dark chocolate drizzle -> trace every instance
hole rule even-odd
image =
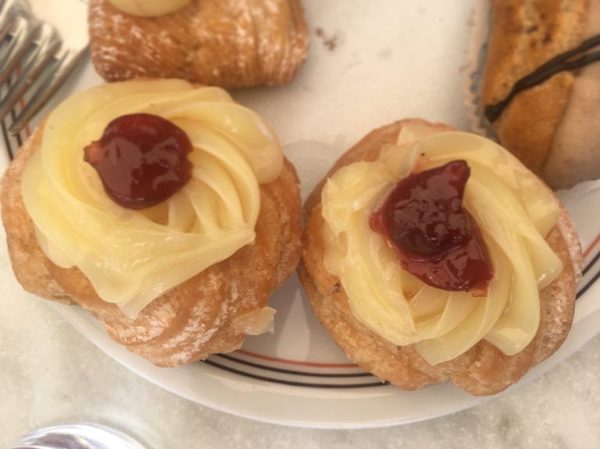
[[[523,77],[516,82],[509,93],[506,98],[495,104],[486,106],[484,112],[485,116],[490,123],[496,121],[517,94],[525,90],[540,84],[557,74],[564,71],[569,71],[579,69],[600,60],[600,51],[584,54],[587,50],[600,45],[600,34],[583,41],[578,47],[562,53],[549,60],[530,74]]]

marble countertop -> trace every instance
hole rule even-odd
[[[265,448],[413,448],[425,449],[438,447],[463,449],[476,448],[526,448],[530,447],[591,449],[600,447],[600,385],[597,380],[600,369],[600,337],[595,338],[580,351],[544,376],[517,390],[469,410],[421,423],[378,429],[345,431],[290,428],[256,422],[224,414],[184,400],[145,381],[107,357],[69,325],[50,304],[37,299],[3,296],[0,320],[0,447],[5,447],[23,433],[35,427],[70,421],[92,420],[113,425],[143,438],[153,449],[186,448],[252,449]]]

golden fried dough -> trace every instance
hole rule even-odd
[[[195,83],[225,87],[247,87],[261,85],[279,85],[289,83],[305,58],[308,50],[309,35],[299,0],[251,0],[243,2],[232,0],[194,0],[184,8],[163,16],[149,18],[132,16],[121,12],[106,0],[90,0],[89,5],[89,30],[92,61],[98,72],[107,82],[141,77],[160,78],[181,78]]]
[[[540,72],[548,73],[557,68],[556,73],[546,78],[539,78],[531,86],[517,89],[511,98],[511,91],[523,80],[557,57],[575,49],[587,39],[600,33],[600,0],[493,0],[491,31],[481,93],[481,103],[501,144],[518,157],[524,164],[553,188],[567,188],[579,182],[600,177],[600,153],[597,146],[597,130],[600,119],[596,106],[600,97],[599,62],[558,70],[562,63],[556,60]],[[571,65],[581,56],[596,51],[598,46],[592,46],[578,55],[568,58]],[[501,103],[505,104],[498,116],[490,118],[491,110]]]
[[[87,309],[103,323],[111,337],[132,351],[161,366],[173,366],[203,359],[213,353],[233,351],[241,346],[245,336],[264,331],[256,313],[265,307],[271,294],[294,270],[300,256],[301,218],[297,176],[293,167],[287,160],[279,178],[273,183],[261,185],[261,210],[256,226],[256,239],[254,243],[244,246],[228,259],[212,266],[154,300],[135,319],[125,316],[116,305],[102,301],[86,278],[77,268],[63,269],[53,264],[44,254],[37,243],[34,227],[22,202],[20,177],[29,157],[39,147],[43,132],[42,126],[31,137],[20,150],[5,175],[2,196],[2,218],[6,230],[9,252],[16,277],[26,290],[48,299],[75,302]]]
[[[299,275],[316,315],[348,357],[364,369],[401,388],[413,390],[424,386],[449,380],[469,393],[477,395],[490,395],[501,391],[517,381],[531,368],[556,351],[566,337],[571,325],[574,309],[576,281],[579,275],[580,253],[579,244],[572,222],[563,210],[558,223],[546,240],[563,262],[564,268],[559,277],[540,293],[541,322],[534,340],[521,352],[513,356],[506,356],[491,344],[483,341],[459,357],[434,366],[429,365],[416,351],[413,345],[399,347],[380,337],[356,319],[351,311],[348,298],[338,278],[327,271],[323,258],[324,253],[323,230],[325,224],[321,211],[321,191],[324,184],[324,179],[311,194],[304,207],[307,223],[304,235],[303,257],[299,269]],[[428,125],[441,130],[452,129],[445,125],[428,123],[421,120],[404,120],[374,130],[344,154],[331,169],[329,176],[342,167],[360,160],[375,160],[385,144],[395,144],[402,127],[409,124]]]

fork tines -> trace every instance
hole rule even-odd
[[[34,17],[27,2],[23,0],[4,0],[0,5],[0,43],[2,48],[0,52],[0,86],[4,86],[0,93],[0,120],[4,121],[10,113],[13,119],[9,131],[16,135],[51,97],[74,69],[76,64],[84,53],[84,49],[72,50],[63,45],[60,35],[53,26]],[[22,108],[18,114],[14,113],[18,106]]]

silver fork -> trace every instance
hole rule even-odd
[[[15,146],[23,144],[22,130],[30,120],[49,100],[74,70],[85,53],[87,45],[82,45],[75,48],[65,45],[58,31],[51,25],[35,17],[28,2],[24,0],[0,0],[0,120],[5,142],[10,157],[14,156]]]

